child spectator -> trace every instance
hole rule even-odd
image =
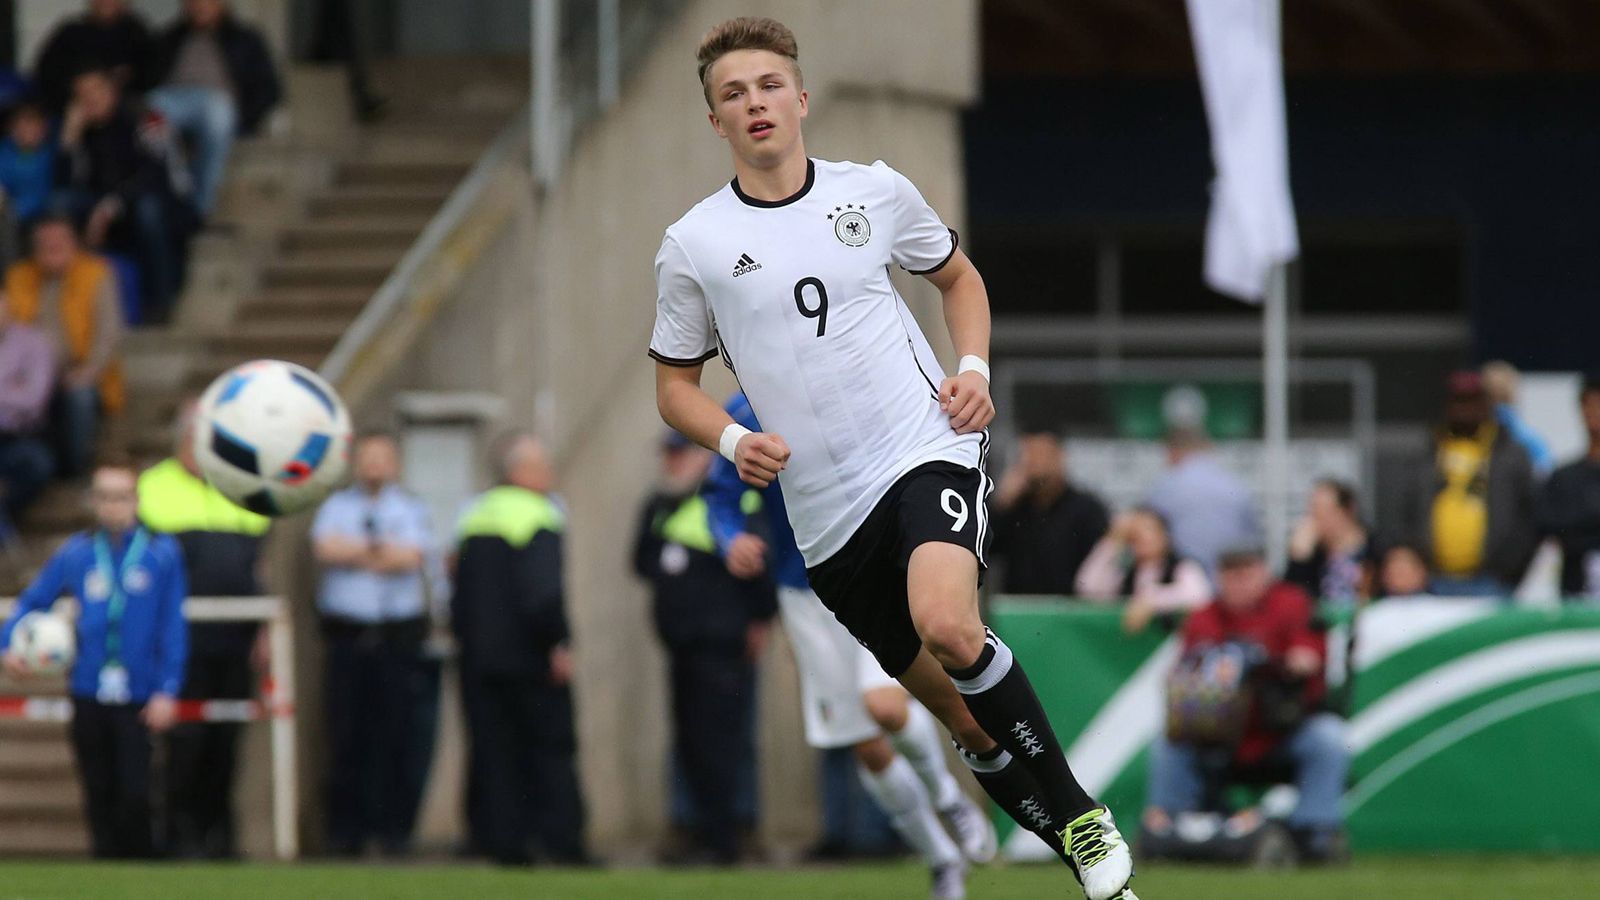
[[[1398,544],[1388,548],[1383,556],[1380,574],[1380,593],[1383,598],[1428,597],[1429,573],[1423,554],[1412,544]]]
[[[73,707],[71,738],[83,787],[93,854],[99,858],[132,858],[152,856],[152,822],[150,812],[151,732],[163,732],[174,724],[187,651],[186,630],[182,609],[187,593],[181,550],[171,536],[152,534],[137,521],[136,472],[128,463],[107,463],[95,471],[90,494],[95,520],[94,530],[75,533],[45,565],[38,578],[20,595],[13,615],[0,632],[0,646],[8,647],[15,624],[26,613],[50,608],[63,593],[71,593],[78,602],[77,652],[68,678]],[[4,666],[14,678],[30,674],[14,653],[5,653]]]
[[[24,101],[14,108],[9,118],[6,137],[0,141],[0,187],[4,190],[6,209],[13,229],[25,230],[31,222],[45,210],[52,188],[55,154],[50,138],[48,121],[42,107],[33,101]]]
[[[54,390],[57,374],[54,349],[49,338],[31,326],[12,321],[8,307],[0,302],[0,546],[11,538],[11,524],[52,474],[54,466],[53,459],[41,436],[47,407]]]
[[[1175,552],[1164,518],[1152,508],[1138,507],[1119,517],[1108,534],[1098,542],[1076,575],[1076,592],[1086,599],[1100,601],[1127,600],[1123,626],[1130,633],[1139,633],[1157,615],[1187,612],[1211,600],[1212,589],[1203,567],[1193,560],[1181,557]]]

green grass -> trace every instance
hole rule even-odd
[[[190,898],[293,898],[297,900],[456,900],[620,900],[638,897],[707,900],[921,900],[926,897],[925,873],[911,865],[714,872],[667,872],[641,869],[585,872],[505,871],[473,866],[183,865],[119,865],[80,863],[0,863],[0,897],[4,900],[61,900],[83,898],[186,900]],[[1371,858],[1341,870],[1263,873],[1227,869],[1148,866],[1134,882],[1143,900],[1301,900],[1381,897],[1426,900],[1495,900],[1532,897],[1557,900],[1600,897],[1600,858],[1498,859],[1465,856],[1449,858]],[[970,900],[1082,897],[1060,870],[1047,866],[989,868],[973,874]]]

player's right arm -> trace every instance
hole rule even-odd
[[[716,400],[699,385],[704,363],[682,366],[658,361],[656,366],[657,406],[661,416],[667,424],[698,444],[718,452],[733,462],[742,481],[762,488],[771,483],[786,466],[790,451],[783,439],[774,433],[750,432],[738,425]]]
[[[716,451],[735,464],[742,481],[764,488],[782,471],[790,454],[787,445],[776,435],[748,431],[737,423],[700,385],[704,362],[717,355],[717,343],[707,300],[695,267],[684,248],[669,230],[654,261],[658,292],[656,320],[650,344],[650,356],[656,360],[657,407],[665,423],[700,445]]]

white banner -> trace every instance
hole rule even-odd
[[[1204,272],[1207,284],[1217,291],[1250,302],[1262,301],[1272,267],[1298,256],[1296,224],[1289,184],[1278,0],[1186,0],[1210,131],[1212,152],[1216,172],[1207,227]]]

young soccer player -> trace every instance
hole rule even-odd
[[[822,601],[880,663],[949,728],[987,792],[1021,824],[1045,838],[1075,870],[1089,900],[1133,900],[1131,855],[1110,814],[1080,787],[1021,665],[979,618],[977,591],[987,533],[986,428],[994,413],[987,382],[989,308],[983,281],[946,227],[909,181],[887,166],[812,160],[805,151],[800,127],[809,110],[793,33],[771,19],[739,18],[714,27],[696,54],[711,126],[729,145],[736,177],[668,228],[656,260],[657,316],[649,353],[657,362],[657,404],[666,423],[734,462],[745,482],[763,487],[778,477],[812,587]],[[892,263],[928,278],[942,292],[946,324],[961,361],[957,374],[947,378],[888,277]],[[740,427],[699,384],[703,364],[718,354],[737,376],[765,432]]]

